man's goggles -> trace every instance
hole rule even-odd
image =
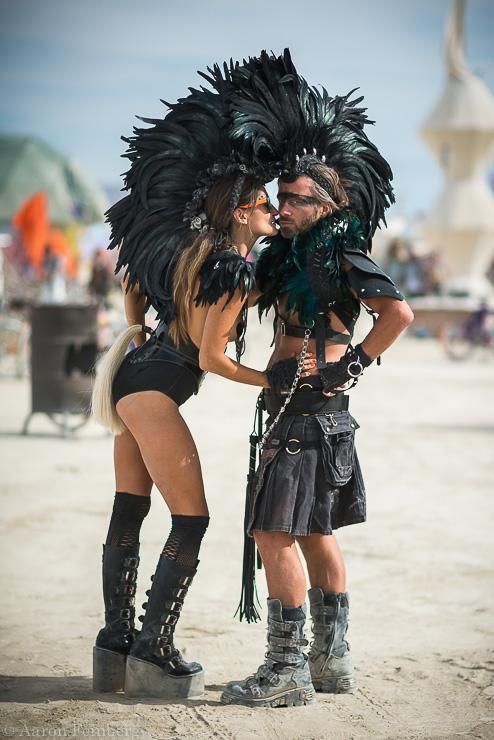
[[[300,195],[295,193],[282,191],[278,193],[279,208],[285,205],[294,208],[301,208],[303,207],[320,205],[320,201],[316,197]]]

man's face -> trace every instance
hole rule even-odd
[[[321,217],[328,215],[329,207],[323,204],[313,196],[312,181],[308,176],[302,175],[292,182],[278,181],[279,220],[281,236],[288,238],[305,233],[310,230]]]

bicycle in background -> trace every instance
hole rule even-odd
[[[29,368],[30,324],[27,315],[27,305],[20,301],[11,301],[9,304],[0,308],[0,377],[9,377],[24,378],[28,376]]]
[[[471,313],[463,321],[448,328],[444,338],[444,345],[446,353],[452,360],[461,361],[482,355],[491,356],[494,352],[494,311],[484,300],[478,308]]]

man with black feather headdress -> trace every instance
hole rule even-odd
[[[298,75],[287,51],[280,57],[264,54],[228,72],[236,90],[232,95],[232,140],[266,164],[278,163],[280,235],[270,239],[256,266],[260,313],[275,309],[275,348],[267,369],[271,389],[263,391],[262,401],[270,417],[260,444],[260,463],[247,491],[246,534],[254,538],[265,566],[268,588],[268,650],[265,661],[252,677],[228,683],[221,701],[252,706],[290,706],[312,703],[315,690],[336,693],[351,693],[356,685],[346,636],[349,606],[343,559],[333,532],[340,527],[366,520],[365,490],[353,439],[358,425],[348,411],[348,390],[356,383],[366,368],[394,342],[414,317],[395,284],[368,256],[374,232],[393,198],[390,167],[363,131],[368,121],[358,99],[330,96],[311,87]],[[250,621],[258,617],[254,604],[252,539],[244,550],[244,584],[240,615]],[[311,585],[309,595],[314,637],[308,657],[303,654],[306,580],[296,543],[306,560]],[[351,345],[354,326],[362,305],[374,318],[374,325],[361,344]],[[314,357],[313,370],[303,371],[308,357]]]

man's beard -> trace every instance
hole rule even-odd
[[[319,220],[316,216],[312,215],[304,219],[298,227],[293,224],[288,224],[284,225],[280,223],[280,230],[282,237],[289,239],[297,235],[299,236],[304,234],[311,230]]]

